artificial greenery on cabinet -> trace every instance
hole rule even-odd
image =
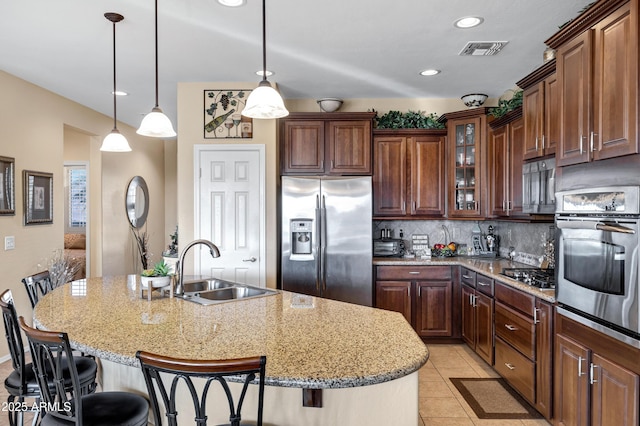
[[[375,112],[376,114],[374,118],[375,127],[379,129],[407,129],[411,128],[432,129],[444,129],[446,126],[438,121],[438,116],[433,113],[427,114],[422,111],[409,111],[405,113],[398,111],[391,111],[379,117],[377,111],[371,109],[371,112]]]
[[[514,92],[513,96],[509,99],[499,99],[498,106],[491,108],[490,114],[495,118],[499,118],[511,111],[512,111],[521,106],[523,101],[523,91],[519,90]]]

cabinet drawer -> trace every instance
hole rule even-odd
[[[493,279],[477,273],[476,280],[476,289],[489,296],[494,296],[494,281]]]
[[[535,404],[535,389],[534,385],[535,373],[535,364],[531,361],[522,355],[499,338],[495,338],[495,363],[494,367],[500,375],[504,378],[531,403]]]
[[[465,284],[471,287],[476,287],[476,277],[477,273],[476,272],[466,268],[462,267],[460,273],[461,271],[460,277],[461,283]]]
[[[377,266],[377,280],[451,280],[452,275],[450,266]]]
[[[495,299],[515,309],[532,318],[535,305],[535,297],[502,283],[496,281],[495,286]]]
[[[500,337],[514,347],[531,360],[535,360],[535,327],[532,320],[518,312],[509,308],[496,301],[495,306],[494,322],[496,335]]]

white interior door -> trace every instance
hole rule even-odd
[[[221,257],[213,259],[206,249],[200,251],[196,259],[196,269],[220,279],[258,286],[265,286],[266,280],[265,249],[265,205],[264,201],[265,185],[264,145],[201,145],[196,147],[196,213],[195,237],[210,240],[219,247]]]

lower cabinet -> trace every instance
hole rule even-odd
[[[555,342],[555,402],[554,417],[557,425],[639,425],[639,414],[640,388],[639,371],[640,350],[624,344],[608,336],[557,313],[556,317],[557,331]]]
[[[421,337],[451,337],[453,333],[453,318],[452,311],[453,291],[452,272],[450,266],[376,266],[376,307],[399,312],[403,314],[407,320]]]
[[[495,339],[495,369],[504,378],[546,418],[552,418],[552,381],[553,307],[550,303],[500,282],[495,282],[495,312],[494,317]]]
[[[466,268],[461,267],[461,294],[462,338],[481,358],[493,366],[494,354],[493,331],[493,280],[477,273]]]

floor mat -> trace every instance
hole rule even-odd
[[[473,410],[479,419],[534,419],[543,417],[536,411],[501,378],[449,378]]]

